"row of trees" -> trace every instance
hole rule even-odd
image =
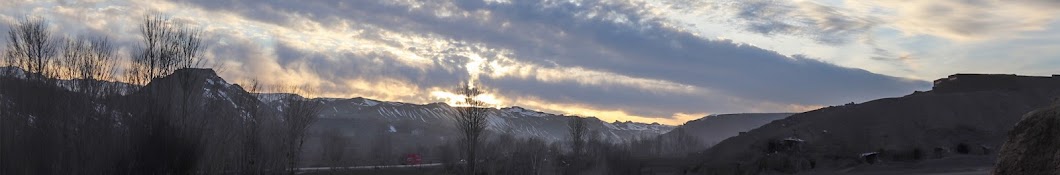
[[[27,18],[10,27],[1,64],[5,67],[0,78],[0,174],[289,174],[293,174],[299,160],[307,128],[315,121],[320,105],[297,97],[286,97],[271,106],[260,101],[255,92],[263,90],[256,82],[244,88],[213,85],[212,81],[221,81],[212,70],[204,69],[203,52],[206,48],[202,31],[177,23],[159,14],[146,15],[139,28],[142,39],[129,58],[121,58],[109,40],[103,37],[59,37],[49,29],[48,23],[44,19]]]
[[[204,34],[201,29],[195,29],[182,23],[176,23],[161,14],[145,15],[140,27],[141,42],[133,51],[130,58],[124,60],[119,58],[111,41],[107,37],[70,36],[58,36],[50,30],[50,25],[42,18],[27,17],[10,27],[6,37],[7,43],[3,51],[1,66],[19,68],[6,70],[5,74],[18,76],[35,81],[46,81],[73,80],[58,82],[58,85],[76,91],[99,96],[117,92],[98,92],[108,84],[99,82],[120,80],[135,85],[145,85],[153,79],[169,75],[179,69],[205,67],[205,62],[202,58],[207,45],[203,41]],[[120,63],[128,63],[124,69],[119,69]],[[134,88],[134,85],[121,88]]]
[[[355,130],[369,132],[351,132],[348,125],[321,126],[311,136],[315,142],[312,148],[313,154],[307,156],[312,167],[336,167],[335,173],[361,172],[366,173],[383,173],[396,170],[353,170],[340,167],[391,165],[402,164],[406,154],[413,153],[421,155],[424,163],[444,163],[443,172],[422,172],[432,174],[437,173],[460,174],[570,174],[631,173],[640,172],[640,168],[649,169],[657,164],[646,163],[651,161],[681,159],[702,149],[696,139],[682,129],[677,129],[666,135],[641,138],[630,141],[610,141],[599,131],[592,129],[599,126],[590,119],[577,117],[567,117],[568,135],[567,140],[549,141],[543,138],[517,137],[515,131],[485,130],[488,119],[495,109],[489,109],[480,102],[471,101],[477,92],[465,85],[460,87],[470,93],[463,95],[470,98],[455,106],[450,114],[453,118],[452,135],[444,136],[443,142],[434,142],[435,137],[425,137],[415,134],[421,126],[412,126],[420,121],[381,122],[368,124],[360,123],[355,127],[368,127]],[[426,127],[451,127],[447,125],[430,124]],[[447,134],[446,130],[434,130],[435,134]],[[475,162],[474,168],[470,167],[470,162]]]
[[[486,132],[474,158],[468,156],[459,142],[443,145],[436,149],[447,173],[458,174],[471,174],[466,163],[470,160],[477,160],[475,174],[524,174],[528,175],[549,174],[645,174],[681,171],[684,165],[692,160],[683,163],[690,155],[702,150],[692,142],[697,141],[690,137],[679,139],[675,136],[646,137],[629,141],[615,141],[607,139],[589,127],[589,119],[573,117],[568,121],[569,131],[568,140],[558,141],[548,141],[541,138],[529,137],[517,137],[511,131],[498,133]],[[668,164],[660,164],[656,162],[664,162]]]
[[[104,91],[118,89],[114,87],[105,87],[112,84],[103,83],[98,80],[107,81],[113,79],[116,71],[115,66],[118,62],[113,44],[105,37],[98,37],[92,38],[84,36],[70,37],[60,37],[51,32],[48,24],[45,20],[38,18],[26,18],[10,28],[7,34],[7,44],[3,49],[3,60],[1,66],[10,67],[1,73],[8,75],[18,76],[34,81],[52,83],[76,91],[99,97],[104,95],[116,93]],[[57,81],[62,79],[70,81]]]
[[[646,166],[644,161],[655,161],[660,158],[669,159],[681,159],[701,149],[698,140],[679,128],[672,134],[627,142],[612,142],[601,138],[597,132],[591,130],[587,118],[571,117],[568,123],[568,138],[566,147],[552,144],[538,138],[514,138],[511,133],[505,133],[488,140],[483,138],[488,118],[486,104],[475,99],[482,91],[474,86],[466,84],[459,89],[466,105],[457,107],[456,126],[461,139],[455,146],[461,148],[461,162],[447,161],[450,165],[459,164],[465,165],[460,172],[467,174],[582,174],[640,174],[640,167]],[[480,162],[487,164],[480,166]]]

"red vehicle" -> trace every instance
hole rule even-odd
[[[405,160],[401,163],[404,165],[417,165],[421,163],[422,159],[420,155],[419,154],[411,153],[409,154],[405,154],[404,159]]]

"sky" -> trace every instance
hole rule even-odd
[[[138,25],[144,14],[161,13],[180,23],[205,31],[208,47],[204,58],[226,80],[236,83],[256,80],[268,86],[285,87],[297,86],[311,89],[305,96],[340,98],[364,97],[381,100],[417,103],[445,102],[453,96],[450,92],[462,82],[473,82],[488,92],[483,98],[496,106],[518,106],[553,113],[596,117],[606,121],[630,121],[676,125],[711,114],[759,112],[801,112],[829,106],[905,95],[930,89],[931,81],[958,73],[991,73],[1047,76],[1060,73],[1060,1],[1048,0],[790,0],[496,0],[420,1],[404,0],[356,1],[334,0],[304,1],[208,0],[136,1],[125,0],[45,1],[8,0],[0,2],[0,25],[8,26],[28,16],[48,19],[52,31],[69,36],[104,36],[119,44],[119,54],[127,54],[139,44]]]

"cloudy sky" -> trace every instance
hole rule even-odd
[[[106,36],[123,46],[120,52],[128,53],[139,40],[137,26],[144,13],[161,12],[179,22],[205,30],[209,47],[207,58],[230,83],[255,79],[272,86],[310,86],[318,97],[365,97],[374,99],[420,103],[444,101],[448,91],[461,82],[474,81],[487,88],[500,106],[519,106],[555,113],[595,116],[607,121],[617,120],[677,124],[709,114],[749,112],[799,112],[826,106],[908,94],[916,90],[930,90],[930,81],[956,73],[993,73],[1039,75],[1060,74],[1060,1],[1048,0],[867,0],[804,0],[800,1],[762,0],[465,0],[451,1],[371,0],[274,1],[240,0],[117,1],[36,1],[8,0],[0,2],[0,24],[7,26],[29,15],[47,18],[53,30],[66,35]]]

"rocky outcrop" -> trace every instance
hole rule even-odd
[[[1009,134],[1009,138],[1002,147],[994,174],[999,175],[1049,174],[1056,175],[1060,174],[1060,104],[1054,104],[1053,106],[1031,112],[1026,115],[1023,120],[1019,122]]]

